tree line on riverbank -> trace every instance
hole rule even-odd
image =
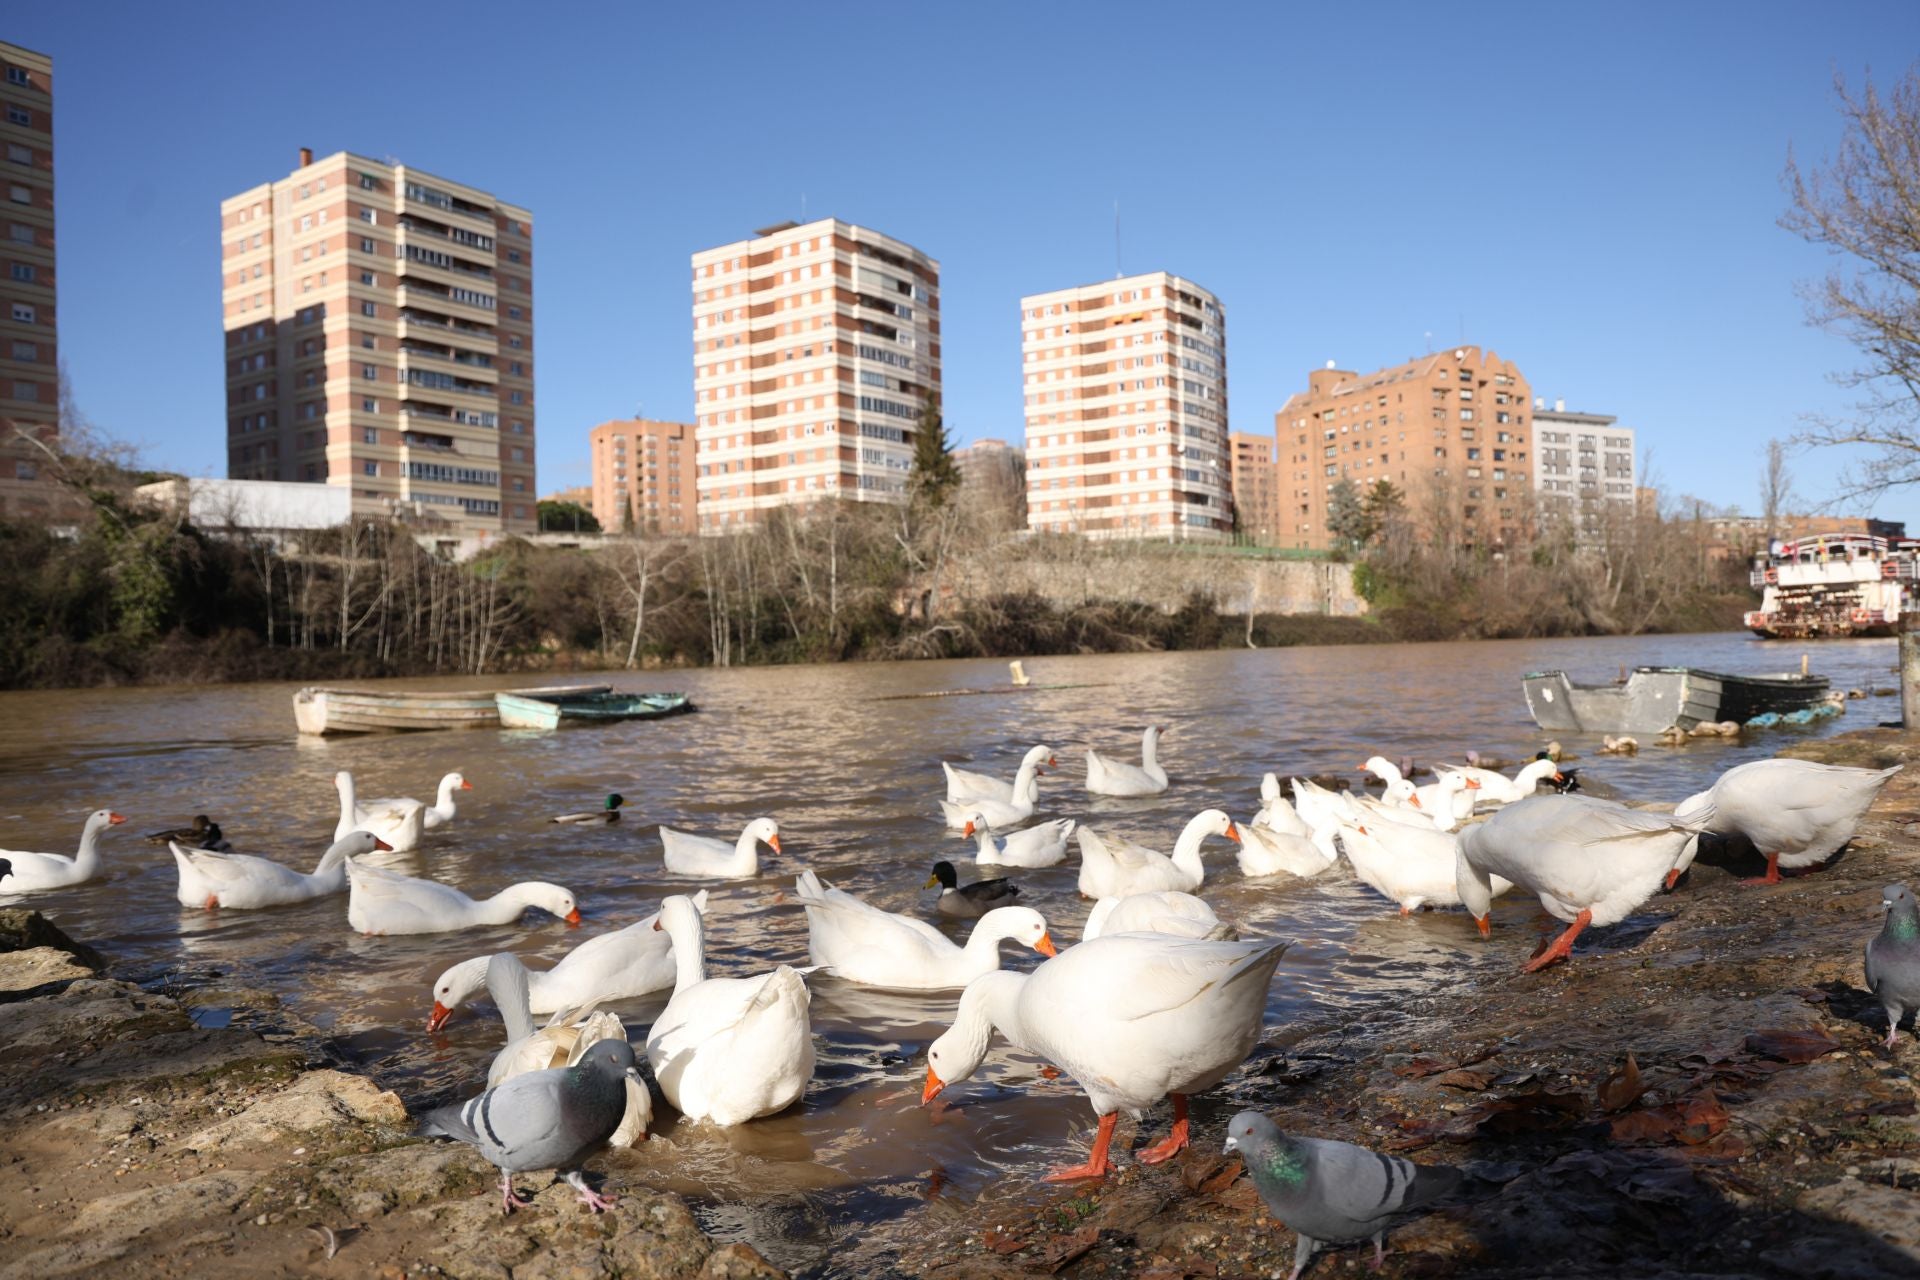
[[[77,514],[71,534],[39,524],[0,523],[0,685],[11,687],[347,677],[667,665],[730,665],[928,657],[993,656],[1671,630],[1728,626],[1749,602],[1740,569],[1712,561],[1686,522],[1652,515],[1622,520],[1597,547],[1550,527],[1527,548],[1487,548],[1453,532],[1436,505],[1426,519],[1388,502],[1350,544],[1356,587],[1375,606],[1371,618],[1233,614],[1202,589],[1170,611],[1137,600],[1091,598],[1066,605],[1029,591],[959,593],[952,587],[962,558],[1071,555],[1053,539],[1020,539],[980,513],[964,489],[948,483],[902,507],[838,502],[773,512],[751,531],[714,539],[606,538],[564,548],[507,539],[461,563],[422,546],[410,525],[366,518],[333,529],[267,535],[193,525],[181,510],[139,501],[131,491],[146,476],[107,456],[71,454],[53,467]],[[1176,572],[1189,561],[1163,547],[1143,548]]]

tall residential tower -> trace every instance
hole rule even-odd
[[[709,534],[746,527],[764,510],[834,497],[860,501],[904,501],[918,421],[941,386],[938,262],[908,244],[835,218],[803,224],[785,223],[756,232],[754,237],[692,255],[693,321],[699,528]]]
[[[532,532],[536,526],[534,378],[531,214],[488,193],[414,169],[341,152],[317,161],[306,148],[291,175],[228,198],[221,206],[224,327],[226,332],[229,477],[322,483],[351,488],[354,511],[379,514],[408,509],[445,518],[467,531]]]
[[[0,323],[6,343],[0,349],[0,517],[31,518],[50,514],[52,497],[40,470],[43,457],[30,440],[51,441],[59,427],[59,390],[56,315],[52,62],[46,56],[0,41],[0,97],[6,115],[0,129],[5,147],[5,238],[0,253],[7,263],[0,287]]]
[[[1215,295],[1180,276],[1157,272],[1022,298],[1022,347],[1026,431],[1028,524],[1032,529],[1107,537],[1225,540],[1232,530],[1224,310]]]

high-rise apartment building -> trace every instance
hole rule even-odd
[[[970,503],[970,511],[981,518],[983,526],[997,533],[1026,528],[1025,478],[1026,466],[1023,450],[1003,440],[988,437],[952,450],[952,456],[960,474],[963,499]]]
[[[697,532],[696,428],[690,424],[640,419],[606,421],[590,431],[592,510],[602,529],[610,533],[631,532],[685,535]]]
[[[1276,416],[1276,434],[1281,463],[1280,521],[1282,546],[1324,550],[1332,546],[1326,519],[1334,488],[1345,479],[1363,493],[1384,479],[1398,488],[1416,519],[1448,521],[1465,541],[1480,545],[1512,544],[1525,533],[1531,517],[1533,474],[1530,389],[1517,367],[1490,351],[1464,346],[1365,374],[1329,367],[1309,373],[1309,390],[1292,396]]]
[[[226,335],[229,477],[328,483],[352,489],[354,511],[375,514],[406,510],[439,516],[468,531],[531,531],[536,527],[534,370],[531,213],[482,191],[414,169],[341,152],[316,162],[305,148],[289,176],[235,195],[221,204],[224,327]]]
[[[1236,534],[1241,540],[1258,545],[1272,545],[1279,537],[1279,471],[1276,460],[1276,437],[1248,432],[1232,432],[1229,437],[1231,464],[1231,483]]]
[[[1108,538],[1135,537],[1223,540],[1232,528],[1224,310],[1214,294],[1170,272],[1156,272],[1025,297],[1021,300],[1028,523],[1032,529]]]
[[[0,100],[6,112],[0,135],[4,142],[6,199],[0,221],[6,222],[6,238],[0,249],[7,268],[0,282],[0,327],[4,327],[5,346],[0,348],[0,516],[19,518],[43,516],[51,511],[52,493],[41,473],[43,457],[30,441],[54,439],[59,424],[53,134],[52,63],[49,57],[0,41]]]
[[[916,248],[877,232],[833,219],[770,226],[743,240],[692,255],[694,364],[698,447],[698,521],[702,532],[722,532],[751,525],[762,510],[830,498],[866,501],[904,501],[917,426],[929,398],[940,391],[939,264]]]
[[[1566,411],[1564,400],[1556,400],[1550,409],[1542,399],[1533,401],[1534,450],[1533,480],[1541,517],[1570,520],[1580,543],[1592,544],[1604,541],[1609,527],[1630,520],[1636,512],[1637,476],[1634,429],[1617,426],[1614,416]]]

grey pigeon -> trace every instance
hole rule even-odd
[[[1244,1110],[1231,1120],[1224,1148],[1238,1151],[1269,1212],[1298,1236],[1291,1280],[1299,1280],[1315,1252],[1325,1245],[1341,1245],[1371,1238],[1375,1244],[1374,1266],[1378,1269],[1384,1258],[1383,1235],[1400,1218],[1454,1192],[1463,1183],[1463,1173],[1449,1166],[1424,1166],[1343,1142],[1285,1135],[1263,1114]]]
[[[531,1203],[518,1197],[511,1184],[515,1172],[556,1169],[596,1214],[612,1206],[612,1199],[595,1194],[585,1183],[580,1166],[606,1143],[619,1126],[627,1106],[626,1080],[640,1081],[632,1046],[622,1039],[593,1043],[575,1066],[537,1071],[514,1077],[464,1103],[435,1109],[423,1119],[421,1134],[448,1137],[471,1145],[502,1171],[503,1213]]]
[[[1897,1026],[1905,1012],[1920,1009],[1920,904],[1904,885],[1888,885],[1883,891],[1883,906],[1887,914],[1881,933],[1865,944],[1865,974],[1868,988],[1880,1001],[1888,1015],[1889,1025],[1885,1046],[1890,1050],[1895,1047]],[[1920,1038],[1920,1024],[1916,1025],[1916,1036]]]

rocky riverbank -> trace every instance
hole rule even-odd
[[[1527,903],[1498,906],[1486,957],[1457,983],[1355,1024],[1272,1029],[1244,1075],[1196,1113],[1194,1148],[1168,1165],[1148,1169],[1126,1158],[1108,1186],[1060,1190],[1036,1211],[1026,1188],[925,1215],[899,1270],[938,1280],[984,1280],[1018,1276],[1208,1278],[1287,1275],[1294,1236],[1267,1217],[1238,1160],[1219,1155],[1226,1118],[1242,1105],[1266,1110],[1285,1129],[1348,1140],[1431,1163],[1474,1163],[1505,1182],[1496,1195],[1415,1220],[1389,1235],[1386,1277],[1911,1277],[1920,1274],[1920,1049],[1907,1030],[1892,1053],[1881,1047],[1884,1017],[1862,988],[1861,947],[1880,928],[1882,886],[1920,878],[1920,767],[1890,783],[1851,848],[1821,872],[1764,888],[1734,884],[1763,865],[1746,850],[1708,850],[1676,893],[1658,897],[1629,922],[1584,937],[1572,962],[1531,976],[1516,972],[1533,944]],[[1790,753],[1868,767],[1920,759],[1920,737],[1872,731],[1795,747]],[[1367,1249],[1318,1257],[1307,1278],[1361,1274]],[[1561,927],[1539,916],[1543,939]],[[1120,1139],[1140,1145],[1123,1120]],[[1164,1107],[1147,1124],[1164,1130]]]
[[[521,1190],[540,1188],[533,1207],[502,1221],[493,1170],[463,1146],[412,1139],[406,1110],[398,1096],[330,1062],[326,1042],[263,993],[242,991],[155,992],[106,976],[101,956],[67,938],[35,912],[0,911],[0,1056],[7,1084],[0,1096],[0,1280],[108,1274],[209,1277],[280,1275],[383,1277],[437,1275],[505,1280],[588,1277],[770,1280],[783,1274],[745,1245],[718,1245],[702,1233],[682,1199],[635,1184],[613,1170],[616,1154],[595,1161],[618,1205],[604,1217],[585,1214],[571,1190],[540,1175],[523,1176]]]

